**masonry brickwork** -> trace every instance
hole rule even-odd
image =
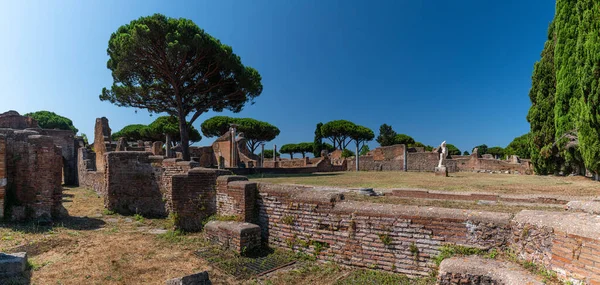
[[[6,149],[6,138],[4,135],[0,135],[0,219],[4,219],[4,212],[6,193],[7,180]]]
[[[251,223],[231,221],[210,221],[205,225],[204,232],[206,238],[221,246],[232,250],[242,254],[248,253],[258,249],[261,247],[261,230],[259,226]]]
[[[505,247],[510,233],[510,215],[495,213],[467,212],[461,210],[445,209],[428,210],[416,207],[353,202],[344,201],[341,193],[310,190],[306,187],[277,185],[259,183],[256,206],[258,214],[258,224],[262,231],[263,240],[273,245],[317,254],[320,259],[326,259],[347,265],[361,267],[376,266],[384,270],[407,274],[413,276],[424,276],[432,271],[432,258],[439,253],[439,247],[445,243],[456,243],[473,246],[486,247]],[[228,183],[230,189],[235,188],[240,181]],[[225,203],[217,206],[229,208]]]
[[[150,153],[144,152],[128,152],[110,152],[106,153],[106,169],[105,173],[106,193],[104,197],[104,203],[106,208],[118,213],[131,215],[136,214],[151,217],[162,217],[167,216],[162,194],[159,187],[159,180],[155,177],[155,173],[150,161]]]
[[[4,199],[4,217],[14,220],[43,219],[48,220],[59,216],[65,211],[62,207],[62,175],[63,161],[60,148],[55,145],[53,137],[40,135],[37,131],[29,130],[0,129],[0,133],[4,135],[5,149],[5,171],[6,183]]]

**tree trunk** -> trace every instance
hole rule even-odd
[[[178,120],[179,118],[179,125],[181,141],[181,145],[182,157],[184,161],[190,161],[189,144],[189,140],[188,125],[185,118],[186,117],[181,114],[180,114]]]
[[[290,153],[290,159],[293,159],[293,153]]]
[[[356,144],[356,151],[355,155],[356,161],[356,170],[358,173],[359,169],[359,143],[357,139]]]
[[[306,157],[304,152],[302,152],[302,158],[305,158]]]

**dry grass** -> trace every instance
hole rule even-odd
[[[193,252],[209,245],[200,233],[178,235],[171,231],[165,235],[159,235],[148,233],[154,229],[167,229],[170,223],[168,219],[140,219],[114,214],[103,209],[103,201],[91,190],[80,188],[65,188],[63,204],[70,215],[51,226],[41,226],[34,224],[0,224],[0,252],[10,252],[27,251],[31,267],[31,284],[164,284],[165,280],[207,270],[213,284],[344,284],[345,278],[352,275],[353,270],[340,268],[331,264],[321,264],[310,261],[300,262],[295,268],[274,272],[259,279],[239,280],[214,267],[205,260],[198,258]],[[387,273],[381,273],[381,278],[392,278]],[[223,258],[230,258],[230,252],[223,252]],[[395,274],[393,278],[407,278]]]
[[[596,182],[584,177],[566,177],[504,174],[472,173],[463,172],[450,174],[450,177],[436,177],[433,173],[417,172],[338,172],[336,173],[327,173],[296,175],[259,175],[251,176],[251,180],[283,184],[295,184],[352,188],[364,187],[388,189],[393,188],[416,188],[451,191],[484,192],[503,194],[550,194],[574,196],[600,196],[600,183]]]
[[[33,266],[31,280],[32,284],[164,284],[165,280],[206,270],[210,271],[211,279],[220,280],[214,284],[231,284],[236,282],[230,276],[212,269],[208,263],[196,257],[192,252],[207,244],[200,234],[189,234],[175,240],[161,238],[157,235],[148,233],[149,229],[165,229],[169,222],[165,219],[145,219],[137,221],[131,217],[108,214],[102,209],[102,199],[97,197],[91,190],[79,188],[67,188],[64,192],[65,199],[63,203],[71,215],[51,227],[44,227],[33,224],[20,225],[10,224],[0,224],[0,251],[8,252],[27,251]]]

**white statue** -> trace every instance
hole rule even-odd
[[[447,156],[447,152],[446,141],[443,141],[440,146],[440,151],[441,149],[440,156],[438,167],[442,167],[443,162],[444,160]]]

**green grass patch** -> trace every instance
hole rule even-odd
[[[350,285],[357,284],[355,285],[370,284],[391,284],[414,285],[431,285],[435,284],[436,279],[433,277],[422,278],[412,279],[404,275],[400,274],[395,274],[382,271],[359,269],[361,270],[354,270],[346,277],[336,282],[335,285]]]

